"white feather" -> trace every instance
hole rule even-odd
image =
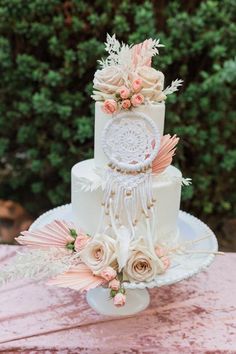
[[[165,95],[173,94],[171,93],[178,91],[180,85],[181,86],[182,86],[183,80],[181,79],[177,79],[173,81],[172,81],[171,85],[166,88],[163,92]]]
[[[184,178],[183,176],[182,181],[182,186],[190,186],[188,185],[192,184],[192,179],[190,178]]]
[[[27,278],[36,279],[44,279],[49,277],[54,276],[67,270],[74,263],[75,257],[70,253],[63,252],[56,248],[52,248],[46,251],[37,249],[25,252],[26,253],[18,253],[11,264],[5,266],[1,269],[0,276],[0,285],[5,283],[19,279]]]
[[[131,236],[131,233],[129,229],[124,226],[122,226],[118,229],[117,240],[117,259],[119,266],[119,271],[121,271],[125,265],[127,261],[129,254],[129,248]]]

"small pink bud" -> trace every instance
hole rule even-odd
[[[125,295],[121,293],[117,293],[113,299],[114,305],[118,307],[121,307],[125,305],[126,301],[126,295]]]
[[[117,108],[117,102],[114,100],[112,99],[108,99],[104,101],[103,106],[102,108],[104,112],[108,114],[112,114],[116,112]]]
[[[168,257],[166,256],[165,256],[161,258],[161,260],[163,263],[164,267],[164,271],[165,271],[169,268],[170,264],[170,261]]]
[[[129,99],[126,99],[122,101],[121,105],[123,109],[129,109],[131,107],[131,103]]]
[[[144,96],[141,94],[136,94],[131,97],[131,102],[134,107],[141,105],[144,101]]]
[[[110,281],[116,277],[117,273],[113,268],[108,266],[109,267],[106,267],[101,271],[100,276],[105,279],[105,280]]]
[[[142,86],[142,79],[140,78],[135,79],[132,83],[132,87],[135,92],[139,92],[141,90]]]
[[[108,287],[112,289],[113,290],[118,291],[120,287],[120,281],[116,279],[114,279],[110,281],[108,285]]]
[[[118,90],[118,92],[121,98],[125,99],[129,97],[130,95],[130,90],[125,86],[121,86]]]
[[[164,254],[166,254],[164,249],[162,247],[158,246],[155,248],[156,255],[160,258],[164,256],[166,255]]]

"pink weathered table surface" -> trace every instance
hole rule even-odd
[[[107,354],[140,353],[236,353],[236,285],[235,281],[236,255],[228,253],[224,256],[218,256],[208,270],[192,278],[173,285],[150,290],[151,303],[148,309],[135,316],[115,319],[96,314],[86,303],[85,296],[69,289],[62,289],[46,286],[41,283],[25,280],[12,283],[0,288],[0,352],[7,353],[15,352],[28,353],[99,353]],[[18,247],[10,246],[0,246],[0,268],[6,261],[11,260]]]

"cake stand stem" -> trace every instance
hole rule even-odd
[[[98,287],[87,292],[87,301],[91,308],[92,308],[98,313],[103,315],[116,316],[126,316],[135,314],[147,308],[150,302],[150,297],[148,291],[145,289],[126,289],[126,304],[122,307],[115,307],[113,303],[112,299],[110,299],[110,289],[105,288],[101,287]]]

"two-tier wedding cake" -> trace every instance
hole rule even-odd
[[[178,233],[177,222],[180,205],[182,178],[180,170],[171,165],[172,157],[179,139],[175,136],[163,135],[165,119],[165,100],[168,94],[176,91],[182,80],[175,80],[171,86],[164,90],[164,74],[152,68],[152,57],[158,53],[159,41],[150,39],[134,46],[121,45],[115,38],[108,35],[106,46],[109,55],[107,59],[100,62],[102,67],[95,74],[94,81],[95,119],[94,159],[79,162],[72,169],[72,203],[73,215],[76,225],[81,227],[93,237],[104,233],[117,240],[118,248],[118,259],[122,258],[120,269],[126,266],[128,260],[130,249],[146,247],[149,252],[155,253],[155,249],[163,245],[173,246],[178,240]],[[158,270],[163,272],[163,266]]]
[[[22,233],[17,239],[19,243],[30,247],[31,251],[17,262],[13,272],[11,268],[2,275],[2,280],[13,274],[48,279],[48,284],[85,291],[102,286],[109,289],[110,296],[116,306],[124,306],[126,299],[126,283],[137,284],[151,282],[171,270],[173,254],[179,250],[183,253],[184,248],[180,241],[178,222],[181,193],[181,185],[189,183],[189,179],[184,179],[179,169],[171,165],[179,139],[176,135],[164,135],[165,111],[165,101],[168,95],[176,91],[183,81],[177,79],[164,89],[164,74],[153,68],[152,59],[157,54],[161,45],[158,40],[149,39],[137,45],[127,45],[119,42],[115,36],[108,36],[105,48],[109,56],[100,62],[100,69],[95,72],[93,98],[95,102],[95,134],[94,159],[79,162],[72,169],[72,212],[73,216],[70,220],[54,219],[39,229],[35,227]]]

